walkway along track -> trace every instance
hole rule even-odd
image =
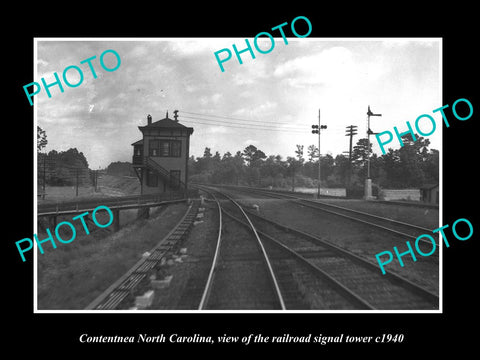
[[[415,241],[418,236],[425,233],[430,234],[433,230],[419,226],[368,213],[339,206],[323,202],[319,200],[314,200],[306,199],[287,194],[282,194],[265,190],[250,188],[234,187],[226,186],[227,188],[244,192],[256,193],[279,199],[288,199],[297,204],[325,212],[373,227],[402,237],[402,238]],[[430,241],[420,239],[420,241],[431,245]],[[438,253],[432,254],[438,257]],[[439,246],[438,241],[435,246]]]
[[[316,302],[317,308],[319,304],[330,308],[333,306],[337,309],[352,308],[352,303],[354,309],[415,310],[433,310],[438,309],[439,299],[437,295],[422,287],[394,273],[388,273],[382,276],[375,265],[351,252],[324,241],[317,237],[285,226],[258,215],[251,211],[246,210],[256,227],[266,230],[257,232],[263,240],[289,254],[308,266],[327,282],[327,286],[335,288],[337,292],[350,301],[350,305],[345,306],[345,302],[335,302],[335,295],[329,292],[330,299],[321,299]],[[308,289],[317,294],[328,291],[324,289]],[[279,277],[279,282],[281,283],[283,278]],[[271,251],[270,246],[265,247]]]
[[[134,290],[144,279],[148,278],[149,273],[172,251],[177,247],[180,242],[184,240],[190,230],[198,209],[198,201],[193,201],[187,209],[183,217],[171,231],[150,251],[150,255],[140,260],[128,271],[86,307],[85,310],[115,310],[125,299],[133,294]]]
[[[123,207],[128,208],[128,205],[137,206],[152,204],[177,200],[185,200],[196,195],[189,191],[185,192],[170,192],[153,194],[135,195],[108,197],[97,197],[57,202],[38,203],[37,210],[39,215],[52,215],[61,212],[83,211],[95,208],[99,205],[109,206],[109,208],[116,207]]]

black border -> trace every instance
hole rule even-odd
[[[136,336],[139,332],[154,335],[165,333],[244,336],[254,332],[269,336],[287,333],[294,335],[321,334],[334,336],[341,334],[371,336],[386,333],[403,333],[406,339],[402,344],[338,345],[296,344],[268,346],[268,350],[294,349],[300,356],[303,350],[314,350],[316,355],[350,350],[389,355],[405,350],[407,354],[418,354],[422,350],[431,355],[446,349],[466,349],[474,346],[475,334],[469,324],[475,311],[475,257],[478,252],[478,216],[471,205],[476,199],[476,141],[479,106],[478,91],[474,92],[474,82],[479,79],[474,34],[475,21],[473,17],[475,10],[464,5],[452,5],[450,9],[436,8],[422,9],[404,4],[385,4],[384,9],[360,4],[354,7],[345,3],[338,9],[327,8],[320,2],[313,8],[292,8],[291,4],[268,6],[264,9],[243,3],[215,5],[201,4],[197,10],[185,3],[182,9],[167,8],[162,4],[134,6],[125,10],[112,3],[107,9],[90,8],[88,4],[72,14],[65,8],[59,11],[48,7],[41,10],[29,8],[17,22],[17,32],[6,40],[9,55],[3,57],[8,76],[4,106],[8,109],[6,137],[8,141],[5,154],[4,178],[8,189],[15,189],[13,198],[7,194],[6,235],[2,244],[8,268],[5,273],[8,324],[4,325],[8,333],[5,343],[14,350],[22,349],[21,345],[28,344],[39,352],[60,344],[71,351],[67,354],[94,353],[103,349],[123,351],[139,347],[125,344],[79,344],[78,337],[82,334]],[[248,38],[300,15],[308,17],[313,25],[312,37],[443,37],[443,75],[444,99],[441,105],[451,104],[459,98],[468,98],[474,106],[474,116],[466,122],[452,120],[448,129],[444,127],[443,178],[443,224],[452,224],[457,218],[468,218],[476,230],[473,237],[466,242],[451,241],[451,247],[444,250],[444,314],[438,314],[184,314],[33,314],[33,256],[24,263],[20,262],[14,242],[33,233],[33,166],[32,147],[34,143],[33,112],[26,99],[22,86],[33,81],[33,37],[221,37],[234,36]],[[186,344],[182,345],[152,344],[144,348],[160,354],[164,350],[227,351],[256,350],[267,347],[261,344],[245,346],[241,344],[219,345]],[[4,28],[6,34],[12,34],[12,29]]]

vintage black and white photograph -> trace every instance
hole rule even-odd
[[[286,30],[286,38],[272,31],[257,38],[35,38],[35,82],[26,88],[25,107],[34,102],[34,123],[37,133],[35,157],[35,239],[18,244],[19,256],[34,263],[34,312],[303,312],[424,312],[439,313],[442,309],[442,213],[442,135],[444,128],[442,89],[442,38],[325,38],[296,36]],[[453,125],[452,107],[460,119],[469,115],[469,102],[460,101],[447,109]],[[468,223],[455,224],[460,238],[468,236]],[[298,20],[298,33],[306,33]]]

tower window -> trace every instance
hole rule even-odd
[[[149,155],[152,156],[161,156],[159,155],[160,141],[158,140],[150,140],[149,143]]]
[[[150,156],[167,157],[181,157],[181,140],[150,140],[149,144],[149,152]]]

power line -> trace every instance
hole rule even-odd
[[[256,124],[252,124],[240,122],[231,121],[225,122],[227,121],[218,120],[214,119],[200,118],[188,116],[180,115],[184,118],[193,119],[197,119],[199,120],[212,122],[224,124],[230,124],[246,126],[269,128],[270,128],[270,125],[262,124],[264,125]],[[290,125],[282,125],[285,123],[279,123],[274,125],[279,125],[283,128],[290,128],[292,129],[305,131],[306,127]]]
[[[290,125],[289,123],[281,122],[260,121],[243,119],[239,118],[215,115],[209,115],[190,112],[182,111],[183,113],[192,114],[203,116],[215,117],[217,118],[224,119],[241,120],[241,123],[233,121],[226,123],[220,120],[179,115],[183,119],[194,119],[196,124],[213,125],[211,122],[218,126],[230,127],[235,128],[241,128],[259,130],[277,131],[290,132],[300,133],[309,132],[308,128],[305,124],[305,127]],[[286,125],[279,128],[272,128],[264,124]],[[332,129],[331,131],[334,133],[340,133],[344,131],[341,129]],[[250,124],[244,122],[256,122],[264,125]],[[188,122],[194,122],[189,120],[184,120]],[[207,121],[209,123],[201,122],[203,121]]]
[[[274,128],[270,127],[262,127],[259,125],[252,125],[244,126],[232,124],[228,124],[223,122],[218,123],[220,124],[214,123],[216,124],[206,122],[186,120],[182,122],[191,122],[195,124],[212,125],[224,127],[248,129],[262,131],[262,130],[269,131],[295,132],[296,133],[307,133],[309,132],[299,129]],[[181,116],[182,121],[185,118],[199,120],[206,120],[208,119],[203,119],[191,117]]]
[[[264,124],[262,123],[278,124],[282,124],[289,125],[291,124],[286,122],[266,121],[252,120],[227,116],[216,115],[206,114],[197,113],[185,111],[182,110],[183,113],[201,116],[205,116],[232,120],[238,120],[244,122],[251,122]]]
[[[262,127],[241,126],[222,123],[218,124],[207,123],[199,121],[184,120],[183,122],[190,122],[196,124],[200,124],[212,126],[216,126],[233,128],[246,129],[262,131],[275,131],[288,132],[301,133],[305,133],[305,131],[293,129],[270,128]],[[195,119],[197,118],[193,118],[191,119]]]

